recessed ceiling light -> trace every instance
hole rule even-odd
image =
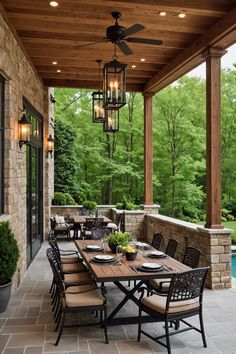
[[[136,65],[133,65],[130,67],[135,68],[136,68]]]
[[[159,11],[159,16],[163,16],[162,17],[166,16],[166,12],[165,11],[161,11],[160,13]]]
[[[57,65],[57,62],[55,61],[52,62],[53,65]]]
[[[59,69],[58,68],[57,73],[61,73],[61,70]]]
[[[186,14],[184,13],[180,13],[179,12],[178,17],[182,19],[186,17]]]
[[[58,2],[54,1],[50,1],[50,6],[55,7],[57,7],[59,5]]]
[[[141,58],[140,60],[141,62],[145,62],[145,58]]]

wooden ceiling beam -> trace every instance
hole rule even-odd
[[[46,87],[65,87],[83,89],[90,89],[95,90],[93,89],[98,89],[97,82],[94,82],[90,80],[86,81],[66,79],[65,80],[61,79],[44,79],[43,81]],[[133,84],[127,84],[127,92],[142,92],[143,90],[144,85],[131,83]]]
[[[150,80],[145,86],[145,92],[150,92],[154,93],[165,87],[168,84],[176,80],[181,76],[205,60],[202,58],[202,54],[208,47],[215,46],[220,46],[220,41],[225,37],[229,35],[236,30],[236,7],[226,15],[220,20],[202,36],[197,39],[187,48],[183,51]]]

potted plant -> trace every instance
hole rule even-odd
[[[126,232],[125,232],[118,231],[113,234],[109,235],[107,239],[108,244],[112,252],[114,253],[116,252],[116,248],[118,245],[124,247],[128,245],[128,242],[132,240],[131,236]]]
[[[95,215],[96,213],[96,211],[97,203],[93,201],[87,200],[86,199],[83,203],[83,209],[87,211],[86,212],[85,214],[90,215]]]
[[[136,259],[137,255],[137,251],[132,245],[128,245],[126,246],[125,246],[124,250],[126,258],[126,260],[128,260],[132,261]]]
[[[0,222],[0,313],[5,311],[7,307],[10,297],[12,282],[12,278],[16,270],[17,266],[17,262],[20,254],[17,242],[11,229],[10,225],[8,221]]]

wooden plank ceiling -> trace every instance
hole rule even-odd
[[[117,48],[118,60],[127,64],[127,86],[130,91],[144,91],[155,92],[187,71],[203,61],[201,54],[209,45],[216,45],[221,48],[225,48],[236,40],[236,1],[232,0],[132,0],[57,0],[59,6],[51,7],[48,0],[1,0],[4,11],[10,25],[15,30],[38,73],[47,86],[53,86],[87,88],[100,88],[98,65],[95,60],[102,59],[102,65],[112,59],[114,52],[114,45],[110,42],[103,42],[106,35],[106,28],[114,24],[114,20],[111,15],[111,11],[122,11],[122,16],[118,23],[126,28],[138,23],[146,27],[132,37],[158,39],[163,41],[162,45],[158,46],[134,43],[128,43],[134,55],[125,55]],[[181,13],[185,13],[184,19],[177,16]],[[166,16],[160,16],[160,12],[166,12]],[[92,42],[98,42],[88,46],[86,45]],[[52,64],[57,61],[57,65]]]

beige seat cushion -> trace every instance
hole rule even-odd
[[[63,272],[67,272],[65,273],[71,272],[86,271],[88,270],[86,266],[82,263],[71,263],[69,264],[62,264],[62,268]]]
[[[76,273],[68,274],[64,274],[64,279],[66,283],[72,283],[70,284],[77,283],[83,283],[92,281],[92,278],[89,272],[84,272],[82,273]]]
[[[161,289],[164,292],[168,292],[169,288],[170,280],[172,279],[168,278],[165,278],[161,279],[154,279],[150,280],[150,285],[155,289],[159,289],[161,285],[161,283],[163,283]]]
[[[96,290],[94,290],[78,294],[65,294],[66,306],[69,307],[75,307],[94,306],[103,305],[104,301],[104,299],[101,293],[97,288]]]
[[[67,224],[56,224],[54,230],[59,231],[67,231],[69,227],[68,226]]]
[[[61,262],[62,264],[75,263],[81,262],[81,259],[77,256],[61,256]]]
[[[96,287],[94,284],[86,284],[88,285],[69,286],[66,290],[65,292],[68,293],[73,293],[85,291],[92,289]]]
[[[118,229],[117,225],[114,223],[108,223],[106,227],[109,228],[116,230]]]
[[[144,305],[155,311],[159,312],[163,314],[166,313],[166,305],[167,297],[165,296],[153,295],[149,297],[144,297],[142,300],[143,305]],[[187,311],[198,307],[199,303],[198,299],[190,299],[192,300],[187,300],[176,302],[171,302],[170,305],[168,313],[175,313]]]

